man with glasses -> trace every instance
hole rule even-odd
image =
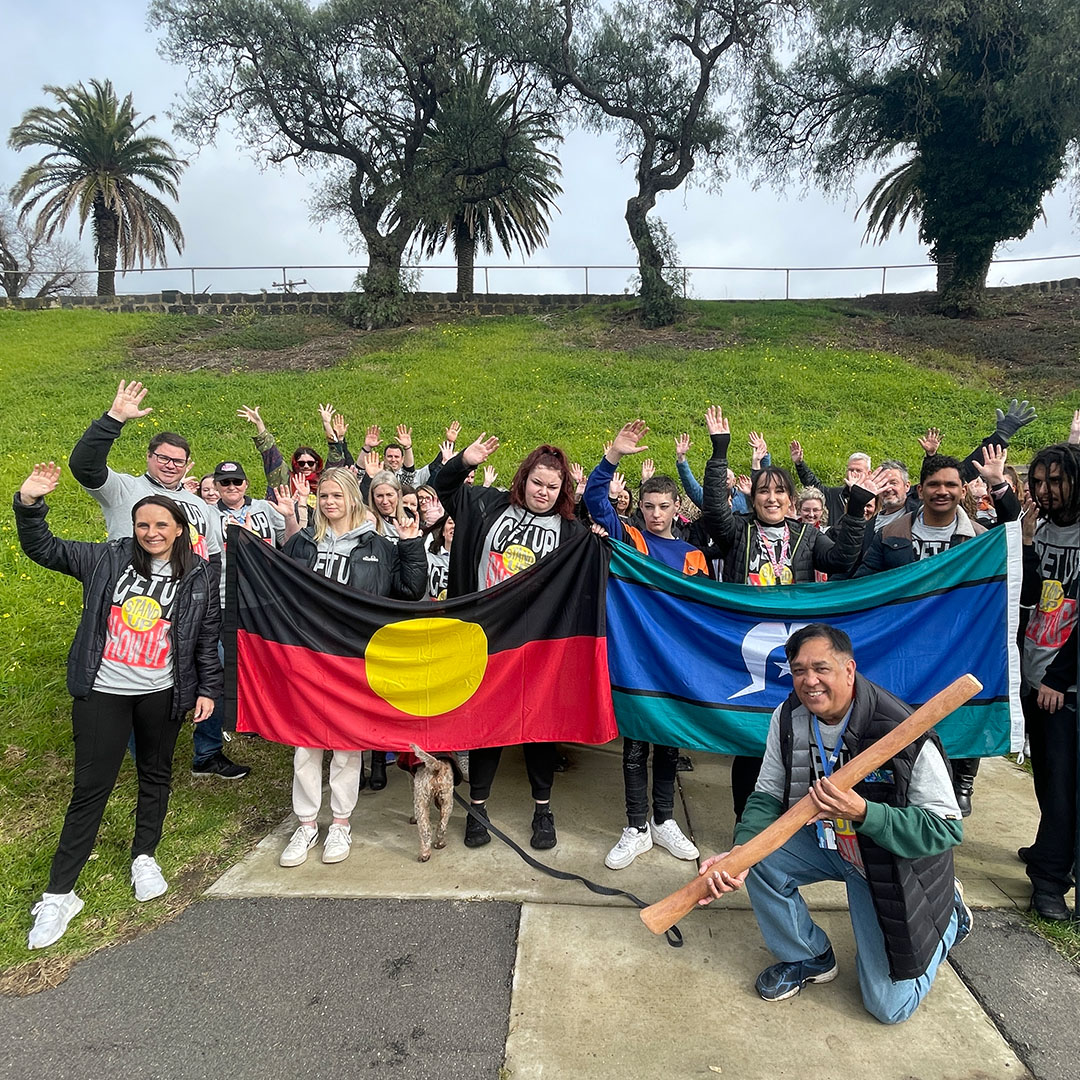
[[[108,455],[127,422],[148,416],[153,410],[142,405],[148,390],[139,382],[120,382],[110,410],[92,422],[72,451],[68,462],[74,478],[102,508],[109,540],[132,536],[131,508],[144,496],[164,493],[181,506],[192,529],[192,549],[220,571],[222,551],[220,516],[197,495],[181,484],[191,465],[190,446],[181,435],[163,431],[152,438],[148,447],[145,472],[141,476],[117,472],[108,466]],[[236,764],[224,755],[219,715],[215,723],[213,716],[195,727],[193,774],[239,780],[251,770]]]

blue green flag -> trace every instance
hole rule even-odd
[[[613,542],[607,597],[609,664],[617,722],[621,734],[654,743],[731,754],[761,756],[772,711],[793,691],[783,645],[792,632],[809,623],[825,622],[845,630],[852,639],[858,670],[915,707],[965,673],[972,673],[984,686],[979,696],[941,722],[936,729],[951,757],[978,757],[1020,750],[1023,738],[1017,637],[1021,568],[1019,523],[1000,527],[928,560],[853,581],[762,587],[717,583],[699,577],[688,578],[621,543]]]

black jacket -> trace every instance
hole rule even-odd
[[[745,584],[755,518],[753,514],[737,514],[732,511],[728,497],[726,453],[730,437],[726,435],[713,435],[713,456],[706,464],[703,492],[703,519],[723,558],[722,581]],[[858,489],[862,503],[857,508],[859,516],[844,513],[827,536],[812,525],[791,519],[786,521],[790,531],[790,568],[794,583],[815,581],[814,570],[830,574],[849,572],[859,556],[866,522],[862,518],[862,508],[871,495]]]
[[[83,612],[67,659],[67,688],[73,697],[83,699],[91,692],[107,642],[107,628],[116,582],[130,564],[135,540],[128,538],[97,543],[62,540],[52,534],[45,519],[49,509],[42,498],[28,508],[15,493],[14,510],[20,543],[26,555],[38,564],[76,578],[83,584]],[[200,558],[179,582],[172,615],[173,695],[172,712],[175,720],[195,706],[197,697],[217,698],[223,691],[223,674],[217,651],[221,615],[218,597],[218,572]]]
[[[406,600],[420,600],[425,596],[427,584],[427,558],[421,537],[402,540],[395,544],[373,531],[362,535],[349,555],[350,571],[349,587],[360,591]],[[310,567],[314,565],[318,551],[310,526],[291,536],[282,548],[284,554]]]
[[[909,565],[916,560],[912,538],[912,529],[917,513],[908,513],[886,526],[876,534],[867,549],[861,564],[854,576],[861,577],[902,566]],[[949,548],[986,532],[983,526],[970,520],[962,509],[957,510],[956,529],[950,538]]]
[[[448,514],[455,522],[454,540],[451,548],[447,597],[452,598],[477,591],[478,571],[486,537],[492,526],[510,504],[510,492],[493,487],[467,486],[463,483],[470,470],[459,453],[446,463],[431,482]],[[578,519],[561,520],[560,544],[564,543],[572,533],[585,527]]]

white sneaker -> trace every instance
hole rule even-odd
[[[168,890],[168,885],[163,876],[160,866],[153,857],[144,854],[139,856],[133,861],[131,869],[131,881],[134,888],[137,901],[144,902],[163,895]]]
[[[617,870],[627,867],[641,854],[652,848],[653,844],[653,838],[649,829],[640,832],[636,827],[629,826],[624,828],[621,837],[605,858],[605,866],[610,869]]]
[[[41,900],[32,909],[30,913],[36,916],[34,924],[29,933],[28,942],[28,949],[44,948],[53,944],[64,934],[71,919],[82,910],[84,903],[73,891],[65,894],[56,894],[44,893]]]
[[[318,842],[318,828],[301,824],[295,831],[279,858],[279,864],[284,867],[291,867],[300,865],[306,861],[310,849]]]
[[[656,824],[655,819],[650,819],[649,830],[653,840],[657,845],[665,849],[677,858],[684,860],[697,860],[699,856],[699,850],[683,833],[674,818],[669,818],[661,824]]]
[[[350,825],[333,823],[329,827],[328,833],[323,848],[322,859],[323,863],[339,863],[349,857],[352,842]]]

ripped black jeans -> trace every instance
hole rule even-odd
[[[648,819],[648,757],[651,743],[625,738],[623,749],[623,768],[628,826],[644,829]],[[673,816],[675,779],[677,770],[678,748],[656,745],[653,749],[653,786],[652,790],[653,816],[657,824],[661,824]]]

